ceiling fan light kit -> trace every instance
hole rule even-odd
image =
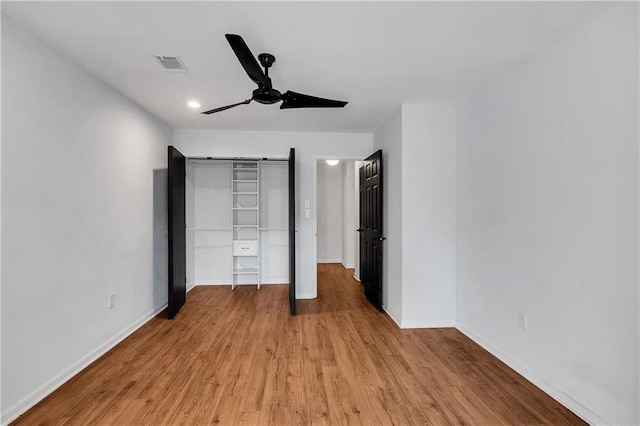
[[[263,104],[273,104],[282,101],[279,109],[308,108],[340,108],[345,106],[347,102],[316,97],[291,91],[287,91],[283,93],[273,88],[268,73],[269,68],[274,64],[276,59],[274,55],[267,53],[262,53],[258,55],[260,65],[240,35],[226,34],[225,36],[231,47],[245,71],[252,81],[258,85],[258,88],[253,91],[251,98],[244,101],[202,112],[202,114],[210,114],[220,112],[241,105],[248,104],[253,101]],[[261,64],[265,71],[260,68]]]

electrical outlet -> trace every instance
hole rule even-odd
[[[518,320],[518,324],[521,329],[526,330],[528,329],[528,317],[527,313],[521,312],[519,312]]]
[[[108,298],[108,309],[111,309],[115,307],[115,293],[109,293]]]

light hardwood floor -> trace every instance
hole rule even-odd
[[[318,268],[319,299],[298,302],[298,317],[289,317],[287,286],[240,287],[233,291],[228,287],[198,287],[188,293],[188,302],[173,322],[158,316],[18,419],[16,425],[46,424],[177,425],[219,424],[238,425],[356,424],[369,425],[456,424],[481,425],[514,424],[584,424],[581,420],[455,329],[400,330],[388,317],[369,306],[363,296],[361,286],[342,265],[320,264]]]

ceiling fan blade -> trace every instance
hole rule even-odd
[[[264,73],[254,56],[241,36],[233,34],[226,34],[225,36],[231,47],[247,74],[254,82],[260,86],[271,89],[271,83],[268,77]]]
[[[280,109],[301,108],[340,108],[345,106],[348,102],[321,98],[298,93],[292,91],[288,91],[283,93],[281,98],[283,102],[280,106]]]
[[[249,104],[252,100],[253,99],[248,99],[246,100],[238,103],[225,106],[217,108],[207,111],[201,112],[201,114],[210,114],[220,112],[237,106],[245,104]]]

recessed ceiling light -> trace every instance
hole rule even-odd
[[[198,102],[194,100],[191,100],[187,102],[187,106],[188,106],[191,108],[196,109],[201,107],[201,104]]]
[[[326,160],[326,163],[330,166],[334,166],[338,164],[339,162],[339,160]]]

